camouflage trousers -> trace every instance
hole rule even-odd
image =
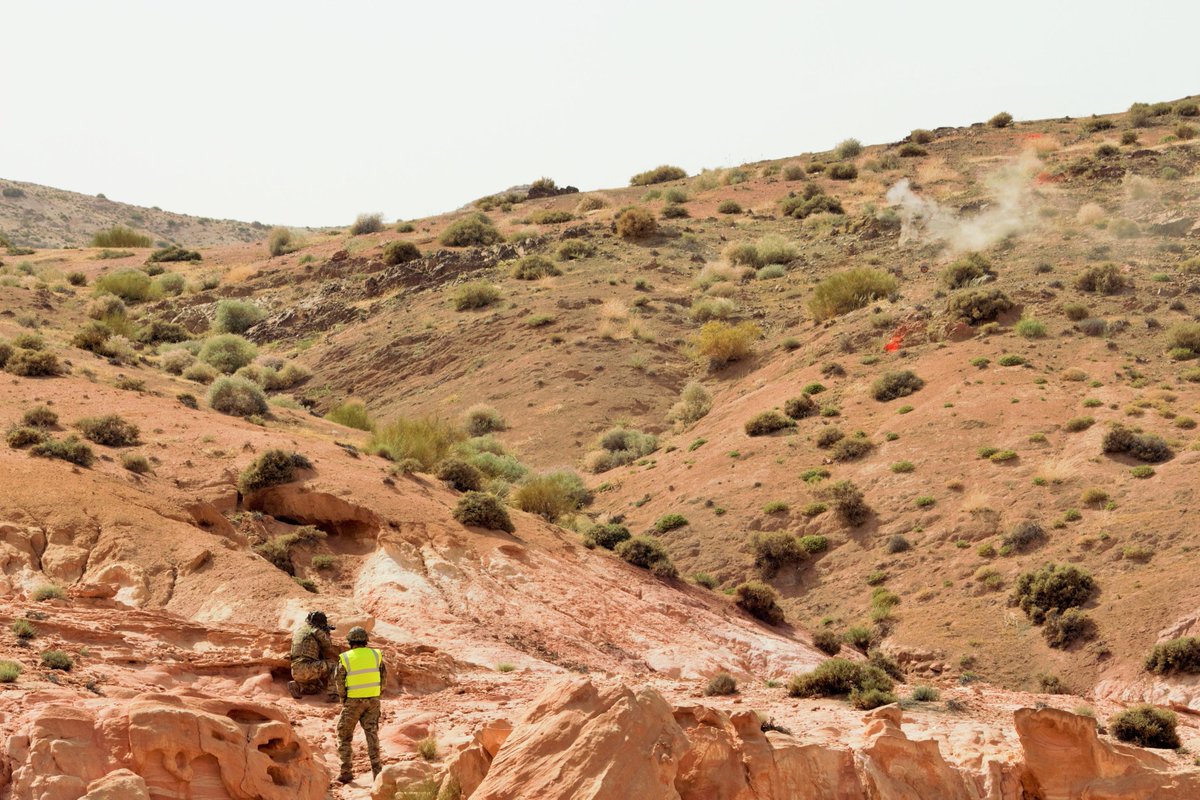
[[[366,738],[367,750],[373,773],[377,774],[383,769],[379,751],[378,729],[380,718],[381,706],[379,697],[372,698],[346,698],[337,724],[338,752],[341,763],[341,771],[343,775],[352,775],[352,740],[356,726],[361,725]]]
[[[336,661],[318,661],[314,662],[293,662],[291,669],[292,679],[301,685],[301,691],[305,694],[316,694],[326,689],[330,679],[334,673],[337,665]]]

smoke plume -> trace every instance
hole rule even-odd
[[[911,190],[909,179],[903,179],[890,188],[886,196],[889,204],[897,206],[902,225],[900,242],[927,240],[945,242],[952,251],[982,250],[1011,234],[1018,233],[1031,225],[1035,217],[1036,200],[1030,180],[1040,168],[1040,163],[1033,151],[1026,151],[1020,157],[990,173],[984,180],[990,196],[988,204],[977,214],[961,216],[930,198],[922,197]]]

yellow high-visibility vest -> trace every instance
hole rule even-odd
[[[372,648],[364,647],[357,647],[342,653],[339,657],[346,674],[347,697],[355,699],[379,697],[381,693],[381,682],[380,667],[382,660],[380,651]]]

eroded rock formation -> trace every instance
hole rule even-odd
[[[267,705],[170,695],[144,695],[134,700],[117,704],[101,701],[89,703],[43,702],[21,733],[10,738],[6,754],[12,767],[11,793],[14,800],[104,800],[179,797],[220,800],[319,800],[325,796],[330,775],[282,712]]]

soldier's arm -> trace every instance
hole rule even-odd
[[[337,661],[337,667],[333,679],[333,683],[340,701],[345,702],[347,694],[346,683],[346,672],[340,658]]]
[[[340,652],[335,645],[327,632],[321,631],[317,637],[321,652],[320,657],[323,660],[336,660]]]
[[[387,673],[386,664],[381,659],[380,668],[380,679],[381,695],[382,693],[382,689],[386,687],[387,683]]]

